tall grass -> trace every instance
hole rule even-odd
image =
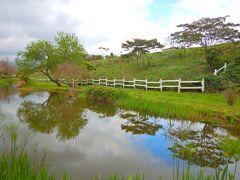
[[[6,127],[7,133],[10,139],[11,144],[10,149],[10,151],[5,151],[0,154],[0,179],[3,180],[53,180],[57,179],[54,173],[50,173],[46,164],[45,163],[45,156],[39,161],[35,160],[37,159],[35,156],[33,162],[30,161],[29,157],[24,148],[25,148],[26,144],[22,146],[17,145],[17,140],[18,136],[17,134],[17,130],[15,126],[10,126]],[[69,178],[66,174],[61,178],[65,180],[70,179],[71,178]]]

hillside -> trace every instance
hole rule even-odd
[[[147,78],[152,80],[167,79],[175,79],[180,78],[188,80],[200,79],[206,74],[211,74],[214,72],[208,66],[207,62],[204,57],[203,48],[190,48],[188,49],[171,50],[155,53],[149,54],[148,56],[144,57],[142,61],[137,63],[135,57],[119,57],[111,58],[104,60],[96,60],[91,62],[96,66],[96,70],[91,72],[91,76],[96,78],[100,77],[105,78],[120,78],[131,79],[135,78],[142,79]],[[233,58],[231,56],[236,54],[236,50],[239,55],[239,49],[235,49],[233,54],[233,46],[236,48],[236,44],[221,44],[223,45],[218,46],[219,51],[224,52],[221,56],[218,61],[219,61],[217,66],[220,67],[226,62],[230,62]],[[239,46],[238,42],[237,46]]]

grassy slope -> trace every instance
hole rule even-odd
[[[183,50],[183,49],[161,52],[157,53],[153,53],[148,56],[149,62],[149,65],[145,57],[145,63],[136,63],[136,58],[117,58],[102,60],[97,60],[93,61],[97,68],[96,71],[91,72],[91,76],[98,78],[98,77],[115,78],[122,78],[131,79],[136,78],[143,79],[148,78],[149,80],[170,79],[176,79],[180,78],[188,80],[201,79],[204,74],[211,74],[214,72],[208,68],[208,65],[204,57],[204,52],[203,48],[190,48]],[[240,41],[235,43],[227,43],[216,46],[218,50],[222,54],[217,57],[216,64],[217,67],[221,67],[224,63],[228,63],[232,61],[235,57],[240,55]]]
[[[187,49],[184,54],[184,50],[175,50],[171,52],[169,51],[157,53],[152,54],[149,58],[149,65],[145,58],[144,62],[137,63],[135,58],[130,58],[125,59],[121,58],[117,58],[104,60],[99,60],[92,62],[96,65],[97,69],[91,73],[91,76],[96,77],[119,78],[133,79],[133,77],[143,79],[147,78],[151,80],[159,80],[160,78],[165,79],[176,79],[180,78],[185,79],[198,79],[201,75],[212,73],[208,68],[206,61],[204,58],[202,49],[197,48],[195,49]]]

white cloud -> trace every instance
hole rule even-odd
[[[183,23],[189,23],[193,21],[198,20],[204,17],[218,17],[228,15],[230,15],[229,21],[231,21],[235,23],[239,23],[240,17],[240,15],[238,7],[240,6],[240,2],[237,0],[203,0],[199,1],[195,0],[179,0],[173,5],[171,9],[171,13],[169,17],[166,17],[166,21],[168,22],[168,27],[166,28],[169,32],[171,29],[173,33],[176,29],[176,25]]]
[[[240,19],[240,14],[238,8],[240,4],[238,0],[203,0],[199,1],[193,0],[178,0],[169,7],[167,15],[161,11],[153,13],[159,13],[160,17],[158,21],[152,21],[150,16],[154,16],[149,7],[154,0],[87,0],[48,0],[36,1],[24,0],[20,1],[16,0],[0,0],[0,6],[3,7],[0,13],[0,55],[13,55],[19,50],[23,49],[30,40],[39,39],[46,39],[51,40],[57,31],[61,30],[77,34],[89,53],[100,53],[98,47],[102,46],[110,48],[109,54],[111,52],[119,54],[121,50],[121,44],[128,39],[137,38],[156,38],[163,42],[168,35],[176,30],[176,25],[197,20],[203,17],[214,17],[230,15],[229,20],[238,23]]]

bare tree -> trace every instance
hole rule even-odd
[[[4,57],[6,58],[1,58],[0,61],[0,75],[3,76],[1,75],[8,76],[13,75],[16,71],[15,67],[9,63],[9,61],[8,57]]]

